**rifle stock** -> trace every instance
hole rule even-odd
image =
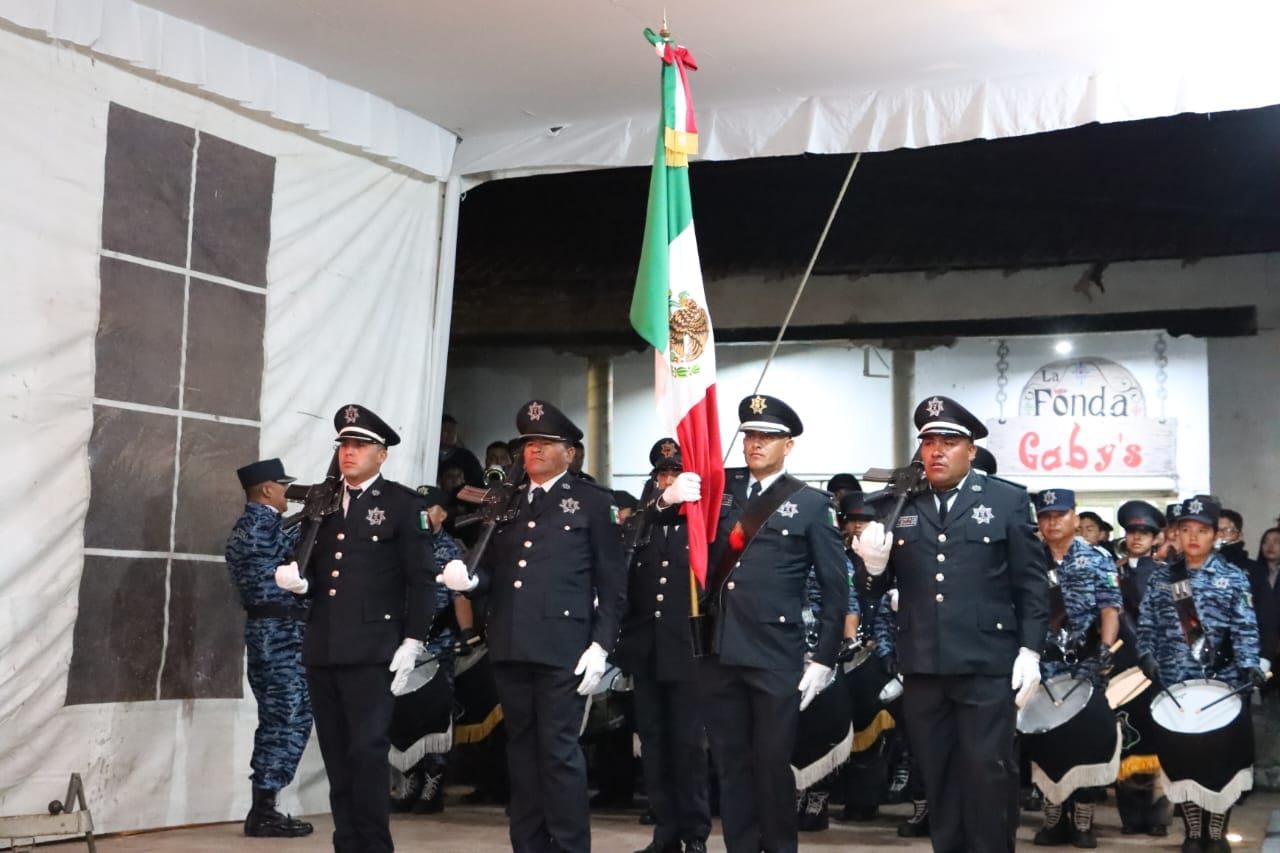
[[[631,562],[638,548],[647,543],[650,524],[647,518],[647,511],[651,502],[656,499],[657,481],[651,478],[646,482],[636,509],[624,524],[622,532],[624,552],[624,565],[630,568]]]
[[[483,526],[475,544],[468,553],[466,563],[469,576],[474,577],[495,530],[498,525],[514,519],[517,512],[521,495],[519,486],[525,475],[522,453],[515,459],[502,482],[489,489],[486,493],[485,498],[476,514]]]
[[[335,450],[325,477],[321,482],[306,487],[290,486],[285,497],[296,500],[290,493],[297,495],[303,488],[306,492],[300,496],[304,505],[301,512],[285,521],[289,525],[300,523],[303,527],[293,553],[293,559],[297,562],[300,575],[305,579],[317,537],[319,528],[325,517],[341,510],[342,496],[342,480],[338,459],[338,452]]]

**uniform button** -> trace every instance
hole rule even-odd
[[[985,536],[983,538],[983,542],[986,543],[990,543],[990,538]]]
[[[341,541],[345,539],[345,534],[340,532],[339,534],[338,532],[337,537],[336,537],[338,541]]]
[[[945,533],[939,533],[937,539],[940,542],[946,542],[947,538]]]
[[[335,569],[331,572],[331,576],[336,578],[340,575],[339,571]]]
[[[730,581],[726,585],[727,589],[731,590],[735,589],[736,586],[735,582]]]
[[[384,620],[389,620],[391,619],[391,615],[389,614],[384,614]]]
[[[667,578],[665,577],[660,577],[659,580],[659,584],[664,586],[667,582]]]
[[[783,622],[783,624],[786,620],[786,616],[779,616],[778,619],[779,622]]]
[[[342,552],[335,552],[334,558],[338,560],[339,560],[343,557]]]
[[[661,618],[662,616],[662,612],[660,611],[655,611],[654,613],[654,617],[657,618]]]
[[[1004,628],[1003,627],[1002,623],[997,623],[996,626],[997,630],[1001,630]]]
[[[662,567],[666,567],[670,564],[668,560],[664,560],[660,563]]]
[[[738,567],[742,566],[741,565],[740,561],[739,561],[735,563],[735,568]]]
[[[513,587],[517,588],[517,589],[522,587],[522,581],[518,579],[513,582]]]
[[[935,595],[935,601],[939,602],[943,602],[945,597],[942,593],[939,593]]]
[[[935,575],[935,580],[939,582],[944,581],[944,574],[940,572]]]
[[[532,543],[530,540],[526,540],[523,544],[523,547],[527,549],[532,547]]]
[[[528,528],[532,528],[536,527],[536,522],[531,520],[527,523]]]
[[[897,542],[898,545],[901,546],[905,544],[905,540],[900,538]]]
[[[656,595],[656,600],[661,603],[664,599],[664,596],[661,592]]]
[[[518,561],[517,565],[522,568],[526,566],[527,565],[527,561],[523,559],[522,559]]]
[[[940,562],[945,562],[946,558],[945,554],[938,554],[937,557],[937,561]]]
[[[338,590],[334,589],[330,589],[327,594],[331,597],[336,596]]]
[[[571,615],[571,614],[570,610],[566,610],[562,612],[565,617],[567,617]]]
[[[379,542],[379,538],[376,534],[371,537],[371,541],[375,542]]]
[[[566,531],[572,530],[571,529],[570,525],[565,525],[564,528],[565,532]]]

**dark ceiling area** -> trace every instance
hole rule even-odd
[[[991,269],[1012,270],[1088,262],[1199,258],[1280,250],[1280,106],[1253,110],[1088,126],[1053,133],[864,155],[814,270],[818,274]],[[468,192],[460,211],[453,336],[456,344],[489,343],[506,325],[494,313],[618,317],[616,333],[628,333],[626,310],[639,253],[648,186],[649,168],[630,168],[493,181]],[[704,276],[709,279],[741,274],[798,275],[805,267],[852,159],[849,155],[807,155],[691,165],[690,175]],[[605,336],[609,330],[597,322],[589,324]]]

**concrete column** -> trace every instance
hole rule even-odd
[[[587,459],[584,468],[602,485],[611,485],[611,440],[613,405],[613,381],[612,356],[594,353],[588,356],[587,389],[587,414],[586,437]]]
[[[916,351],[896,348],[891,351],[891,369],[893,449],[893,466],[906,465],[915,450],[915,430],[912,416],[916,402],[915,379]]]

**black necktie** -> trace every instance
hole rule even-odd
[[[530,492],[530,511],[536,514],[540,510],[543,500],[546,496],[545,490],[541,487],[535,487]]]
[[[349,512],[350,506],[360,497],[363,492],[363,488],[355,488],[347,486],[348,499],[347,504],[347,511],[344,512],[344,516]]]
[[[954,488],[941,492],[935,492],[938,500],[939,523],[945,523],[947,516],[949,503],[954,496],[958,493],[959,488]]]
[[[758,481],[753,481],[749,489],[748,500],[751,500],[759,496],[761,492],[761,483]]]

